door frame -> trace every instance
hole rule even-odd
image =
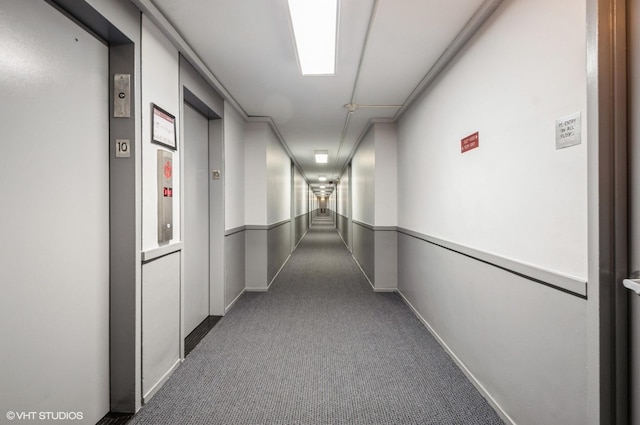
[[[209,217],[209,301],[208,316],[223,316],[225,299],[225,252],[224,175],[223,128],[221,113],[217,113],[214,109],[220,109],[220,105],[206,99],[206,94],[199,93],[204,90],[213,90],[202,78],[181,54],[180,59],[180,116],[184,118],[184,105],[187,104],[208,120],[208,174],[209,189],[208,193]],[[188,334],[185,329],[184,308],[184,279],[185,269],[181,266],[181,295],[180,354],[181,358],[185,359],[184,341]],[[184,193],[184,166],[185,156],[181,154],[181,193]],[[184,119],[181,119],[180,136],[184,141]],[[219,177],[214,179],[213,170],[220,171]],[[184,212],[185,204],[182,196],[180,209]],[[180,220],[184,220],[183,213]],[[183,222],[180,227],[184,229]]]
[[[588,146],[588,251],[589,260],[588,289],[588,388],[589,424],[627,424],[629,419],[628,398],[628,294],[620,282],[628,275],[627,137],[626,52],[626,0],[587,0],[587,120],[589,141]]]

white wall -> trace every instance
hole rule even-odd
[[[352,160],[352,196],[353,220],[359,221],[371,225],[375,225],[375,168],[376,164],[375,135],[374,131],[370,130],[360,144]]]
[[[448,68],[398,122],[398,226],[549,271],[586,280],[587,273],[586,50],[586,3],[576,0],[522,1],[504,2],[490,20]],[[480,384],[498,406],[517,423],[553,423],[576,424],[587,423],[586,301],[576,297],[519,277],[411,237],[399,235],[399,289],[458,360]],[[555,150],[555,120],[581,110],[583,142],[580,146]],[[459,140],[477,131],[480,136],[480,147],[461,155]]]
[[[348,171],[346,168],[340,179],[339,184],[337,200],[337,212],[345,217],[349,217],[349,195],[350,197],[349,188],[349,178]]]
[[[267,138],[267,149],[266,153],[267,167],[267,223],[272,224],[291,219],[291,160],[274,133],[269,128],[265,134]]]
[[[587,280],[586,135],[581,146],[555,150],[555,119],[582,111],[582,132],[586,133],[586,78],[585,3],[575,0],[506,2],[473,44],[403,118],[399,126],[399,226],[560,273]],[[460,154],[460,140],[477,131],[480,137],[480,148]]]
[[[303,176],[296,166],[294,168],[294,213],[296,217],[309,212],[309,191],[308,186]]]
[[[377,226],[397,226],[397,195],[398,191],[397,174],[397,129],[395,124],[378,123],[373,126],[375,137],[375,217],[374,224]]]
[[[291,160],[271,129],[268,123],[260,122],[247,122],[245,129],[245,178],[246,184],[243,189],[245,196],[245,217],[247,225],[268,225],[280,222],[291,218]]]
[[[142,164],[143,186],[142,202],[143,250],[150,252],[158,248],[157,211],[158,192],[157,187],[157,151],[164,148],[151,142],[151,103],[164,109],[176,117],[176,132],[180,127],[179,66],[178,52],[171,43],[149,19],[143,15],[142,20],[141,51],[142,106],[141,110],[142,122]],[[142,347],[142,390],[145,401],[159,388],[180,359],[181,336],[180,331],[180,284],[181,253],[176,253],[153,260],[142,266],[142,334],[143,338]],[[181,216],[180,169],[180,155],[182,151],[182,141],[177,139],[177,151],[173,151],[173,238],[171,243],[179,242],[181,238],[180,229]]]
[[[142,171],[143,175],[142,184],[143,237],[142,242],[143,251],[151,250],[158,247],[158,213],[157,204],[158,200],[157,179],[157,151],[167,149],[151,142],[151,103],[155,104],[176,117],[176,132],[180,127],[180,103],[178,86],[179,82],[179,59],[178,52],[171,43],[149,19],[143,15],[142,24],[141,57],[142,87],[143,87],[141,111],[142,121]],[[174,189],[173,204],[173,242],[181,241],[180,228],[180,190],[180,165],[181,141],[177,140],[178,150],[173,152],[173,185]]]
[[[264,225],[268,224],[267,217],[267,141],[266,134],[268,130],[266,123],[254,122],[246,123],[244,160],[246,185],[239,189],[244,193],[245,205],[245,219],[247,225]]]
[[[225,183],[225,229],[228,230],[243,226],[245,225],[245,148],[244,119],[233,109],[229,103],[225,101],[224,108],[224,148],[225,170],[226,174]]]

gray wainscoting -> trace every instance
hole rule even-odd
[[[291,250],[291,231],[290,220],[286,220],[267,226],[246,226],[245,236],[246,244],[246,256],[245,260],[246,274],[246,291],[267,291],[270,284],[289,257]]]
[[[295,218],[295,247],[300,242],[308,230],[309,229],[310,213],[305,213]]]
[[[398,290],[401,295],[491,403],[518,423],[587,423],[587,358],[587,337],[586,333],[587,303],[584,298],[550,285],[540,284],[528,277],[473,257],[410,235],[401,230],[398,234]]]
[[[376,226],[374,229],[375,251],[374,260],[375,267],[374,278],[375,276],[374,289],[379,292],[394,291],[398,288],[398,263],[397,250],[398,234],[395,227],[384,227]]]
[[[348,225],[349,219],[345,216],[338,213],[336,215],[336,223],[337,229],[343,240],[347,246],[348,247],[349,246],[348,233]]]
[[[291,231],[290,220],[285,220],[285,221],[269,226],[267,233],[268,260],[267,267],[267,281],[269,285],[290,256],[291,252]]]
[[[353,220],[353,230],[352,253],[358,263],[371,284],[375,287],[375,234],[373,226]]]
[[[146,403],[166,381],[180,362],[180,280],[181,252],[170,245],[166,254],[146,255],[142,270],[142,387],[143,398]]]
[[[353,255],[365,275],[373,287],[375,291],[382,292],[395,291],[397,288],[397,275],[398,271],[397,260],[397,231],[396,227],[390,227],[374,226],[354,220],[353,223]]]
[[[245,235],[246,231],[243,226],[242,228],[227,231],[225,237],[225,266],[226,270],[225,277],[225,311],[229,310],[245,289]]]

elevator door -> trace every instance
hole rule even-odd
[[[0,339],[2,346],[0,361],[0,410],[3,420],[6,412],[81,412],[84,423],[95,423],[109,411],[109,133],[108,47],[44,1],[3,1],[0,6],[0,127],[1,131],[0,179],[2,186],[0,205]]]
[[[208,119],[186,103],[184,109],[184,153],[185,157],[184,186],[185,205],[184,230],[184,304],[185,336],[195,329],[209,314],[209,195],[208,160],[209,156],[208,141]]]

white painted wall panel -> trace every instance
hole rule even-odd
[[[375,135],[375,218],[374,226],[397,226],[397,195],[398,191],[397,180],[397,132],[395,124],[374,124],[373,130]]]
[[[224,114],[224,101],[218,94],[188,61],[184,56],[180,56],[180,78],[181,84],[189,89],[196,97],[216,114],[221,118]]]
[[[1,216],[3,239],[0,250],[0,338],[2,345],[0,368],[0,422],[7,423],[6,412],[82,412],[84,423],[97,423],[109,410],[109,203],[108,48],[44,1],[12,2],[0,5],[0,50],[2,54],[0,61],[0,123],[3,153],[0,163],[0,177],[4,183]]]
[[[178,51],[153,23],[144,14],[142,20],[141,53],[142,103],[141,107],[142,125],[142,251],[149,251],[158,247],[157,212],[158,193],[157,186],[157,150],[168,150],[151,142],[152,113],[152,102],[176,117],[176,131],[180,128],[179,65]],[[148,398],[162,384],[180,356],[180,292],[181,254],[176,253],[142,266],[142,389],[143,397]],[[177,151],[173,151],[173,242],[181,241],[181,184],[180,157],[183,147],[177,133]]]
[[[245,199],[245,222],[249,225],[267,225],[267,150],[266,146],[267,140],[265,136],[267,124],[254,122],[250,122],[246,124],[245,138],[246,142],[244,156],[245,176],[246,186],[241,189],[244,193]]]
[[[350,195],[349,186],[349,178],[348,171],[346,168],[343,174],[340,179],[338,193],[337,212],[345,217],[349,217],[349,199]]]
[[[143,237],[142,244],[143,252],[158,247],[158,233],[157,224],[158,220],[157,205],[158,200],[157,179],[157,150],[165,148],[151,142],[151,103],[155,104],[176,117],[176,132],[180,125],[180,103],[178,86],[179,82],[179,59],[178,52],[171,43],[149,19],[143,15],[142,22],[141,61],[142,83],[143,88],[141,109],[142,121],[142,170],[143,176],[142,185]],[[173,152],[173,185],[174,189],[173,204],[173,241],[181,241],[180,218],[180,190],[176,190],[180,185],[180,165],[181,141],[178,139],[178,150]]]
[[[587,274],[586,97],[586,66],[585,3],[576,0],[505,2],[489,24],[427,93],[415,103],[399,124],[398,178],[400,226],[553,271],[585,279]],[[583,144],[578,146],[556,151],[554,125],[557,118],[582,111]],[[460,154],[460,140],[477,131],[480,136],[480,148]]]
[[[235,228],[245,225],[245,148],[244,121],[240,115],[225,101],[224,108],[224,146],[225,168],[226,175],[225,184],[225,229],[229,230]]]
[[[376,159],[375,132],[370,130],[360,144],[352,160],[352,173],[353,219],[371,225],[375,225],[375,193],[376,189],[375,175]]]
[[[143,327],[143,362],[142,383],[143,395],[146,402],[163,383],[180,359],[180,275],[181,253],[177,252],[160,258],[144,265],[142,274],[143,300],[144,304],[142,321]]]
[[[272,224],[291,219],[291,160],[279,141],[268,126],[265,136],[267,137],[267,197],[267,224]]]
[[[309,193],[307,184],[303,176],[296,166],[294,169],[294,213],[296,217],[303,214],[308,213],[309,205],[308,199]]]

